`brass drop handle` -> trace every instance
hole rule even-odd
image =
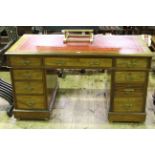
[[[31,78],[31,73],[29,72],[27,72],[23,75],[27,78]]]
[[[129,107],[133,107],[133,104],[129,103],[126,103],[125,106],[131,108]]]
[[[34,102],[33,101],[30,101],[26,102],[26,105],[30,107],[33,107],[34,106]]]
[[[55,62],[56,65],[64,65],[66,63],[64,62]]]
[[[29,91],[35,90],[34,89],[34,88],[30,86],[25,87],[25,89]]]
[[[123,90],[126,92],[134,92],[136,90],[131,88],[127,88]]]
[[[31,78],[31,74],[27,74],[26,76],[27,78]]]
[[[30,63],[30,61],[29,60],[25,60],[23,61],[24,65],[29,65]]]
[[[127,81],[131,81],[133,78],[132,74],[130,73],[128,73],[125,77],[125,78]]]
[[[127,63],[127,67],[134,67],[135,63],[131,61]]]
[[[133,109],[130,108],[126,109],[126,111],[131,112],[132,110]]]
[[[99,65],[101,63],[97,62],[90,62],[90,65]]]
[[[127,64],[127,67],[134,67],[136,65],[136,61],[135,60],[131,60],[125,64]]]

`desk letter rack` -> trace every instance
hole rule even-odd
[[[62,33],[64,33],[64,43],[92,43],[93,41],[93,30],[91,29],[65,29],[67,30],[62,30]]]

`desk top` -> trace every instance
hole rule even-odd
[[[64,36],[62,35],[23,35],[6,53],[6,55],[45,55],[72,56],[103,56],[134,56],[152,56],[151,52],[144,41],[142,40],[141,36],[129,35],[104,35],[100,34],[94,36],[94,40],[92,44],[88,43],[63,43],[63,40]]]

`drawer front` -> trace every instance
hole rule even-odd
[[[143,97],[117,97],[117,95],[114,99],[113,107],[113,111],[116,112],[143,112],[144,101]]]
[[[42,80],[43,78],[43,72],[40,70],[29,70],[25,69],[19,70],[14,69],[13,72],[13,78],[16,80]]]
[[[44,59],[45,65],[45,66],[56,67],[76,67],[81,68],[86,67],[90,68],[101,67],[112,67],[112,59],[108,58],[63,58],[51,57],[47,57]]]
[[[43,92],[43,84],[42,82],[38,82],[34,81],[35,82],[29,81],[23,81],[25,82],[20,81],[16,81],[14,82],[15,90],[16,94],[43,94],[44,90]]]
[[[16,98],[16,108],[19,109],[24,109],[31,110],[33,109],[44,110],[46,109],[46,105],[45,98],[44,96],[38,96],[22,95],[17,95]]]
[[[34,67],[41,66],[42,62],[41,64],[41,58],[37,57],[30,57],[24,56],[26,57],[20,56],[14,56],[10,57],[10,64],[11,66],[15,66],[20,67],[20,66],[25,67],[32,67],[30,66]]]
[[[147,73],[146,72],[142,72],[138,71],[140,72],[136,71],[137,72],[131,71],[116,71],[115,74],[115,82],[118,83],[145,83],[147,77]]]
[[[126,97],[132,96],[139,97],[143,97],[144,95],[145,90],[144,87],[133,87],[135,86],[131,87],[133,86],[128,87],[122,86],[123,87],[120,86],[118,87],[116,87],[114,92],[115,96]]]
[[[125,68],[131,68],[135,67],[140,68],[147,68],[148,66],[148,61],[149,63],[148,59],[144,58],[119,58],[117,59],[116,60],[116,67]]]

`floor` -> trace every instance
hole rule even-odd
[[[79,128],[86,129],[93,128],[97,129],[108,128],[124,128],[122,129],[129,128],[155,128],[155,117],[154,110],[155,112],[155,107],[152,102],[152,94],[155,88],[155,74],[151,73],[149,79],[149,84],[146,110],[147,114],[146,121],[143,123],[112,123],[108,122],[107,117],[107,113],[109,105],[108,96],[109,85],[110,77],[107,73],[98,73],[94,74],[90,74],[76,75],[68,74],[63,78],[59,78],[60,89],[59,89],[53,111],[52,111],[51,115],[51,119],[48,121],[25,121],[17,120],[13,117],[9,118],[6,114],[6,110],[9,106],[8,102],[1,98],[0,99],[0,128],[25,128],[23,129],[30,128],[57,128],[61,129],[68,128],[76,129]],[[5,72],[0,72],[0,78],[10,83],[10,77],[9,73]]]

